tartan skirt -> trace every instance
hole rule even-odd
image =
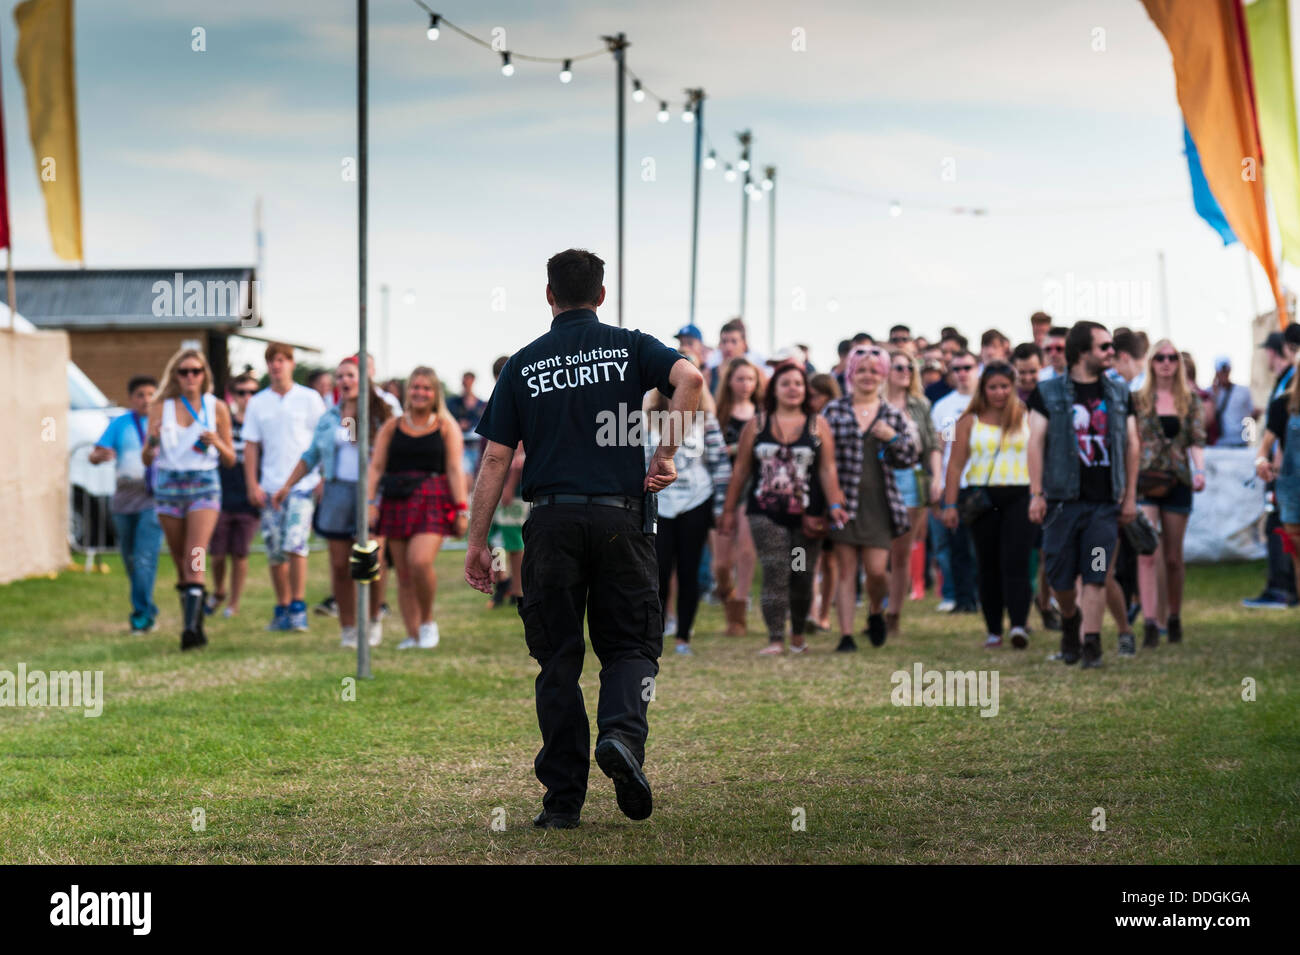
[[[399,499],[381,498],[378,524],[375,530],[376,535],[390,539],[405,540],[417,534],[427,533],[448,536],[452,533],[456,512],[446,474],[428,474],[408,497]]]

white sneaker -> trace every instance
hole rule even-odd
[[[428,622],[430,623],[420,625],[417,646],[423,649],[431,649],[438,646],[440,639],[437,622]]]
[[[398,644],[397,649],[401,650],[406,649],[414,648],[419,645],[416,638],[408,636],[408,637]]]
[[[1013,627],[1010,631],[1010,640],[1014,648],[1019,649],[1024,649],[1028,646],[1029,640],[1028,632],[1023,627]]]
[[[373,620],[369,623],[367,633],[368,642],[369,646],[374,647],[381,645],[383,637],[382,618],[377,620]]]
[[[940,601],[936,608],[937,611],[947,613],[952,612],[956,606],[955,601],[946,599]]]
[[[663,634],[665,638],[676,636],[678,629],[677,620],[675,616],[668,616]]]
[[[341,647],[353,649],[357,648],[358,632],[357,626],[346,626],[341,628]]]

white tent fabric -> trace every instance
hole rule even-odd
[[[1264,487],[1255,475],[1254,462],[1257,452],[1254,448],[1211,448],[1206,449],[1206,490],[1195,495],[1192,515],[1188,524],[1184,552],[1187,562],[1216,562],[1261,559],[1266,556],[1266,544],[1263,532],[1264,518]]]

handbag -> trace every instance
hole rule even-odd
[[[961,488],[958,493],[957,508],[961,521],[969,526],[994,507],[991,496],[987,489],[995,469],[996,463],[1002,449],[1001,441],[990,466],[989,473],[983,485],[976,487]]]
[[[1122,526],[1122,530],[1128,542],[1135,552],[1143,556],[1148,556],[1156,552],[1159,542],[1159,536],[1157,531],[1145,514],[1139,510],[1134,520]]]
[[[423,473],[396,473],[383,475],[380,482],[380,492],[383,497],[392,500],[408,499],[423,482],[427,476]]]
[[[1142,469],[1138,471],[1137,482],[1137,494],[1139,498],[1158,499],[1167,496],[1174,488],[1178,482],[1177,475],[1171,471],[1156,469]],[[1167,448],[1173,444],[1164,434],[1162,427],[1159,433]]]

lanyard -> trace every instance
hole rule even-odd
[[[181,394],[180,398],[184,405],[191,415],[193,419],[197,421],[206,428],[207,426],[206,417],[205,413],[196,412],[194,408],[185,396]],[[200,408],[203,409],[204,407],[201,397],[200,402]]]

